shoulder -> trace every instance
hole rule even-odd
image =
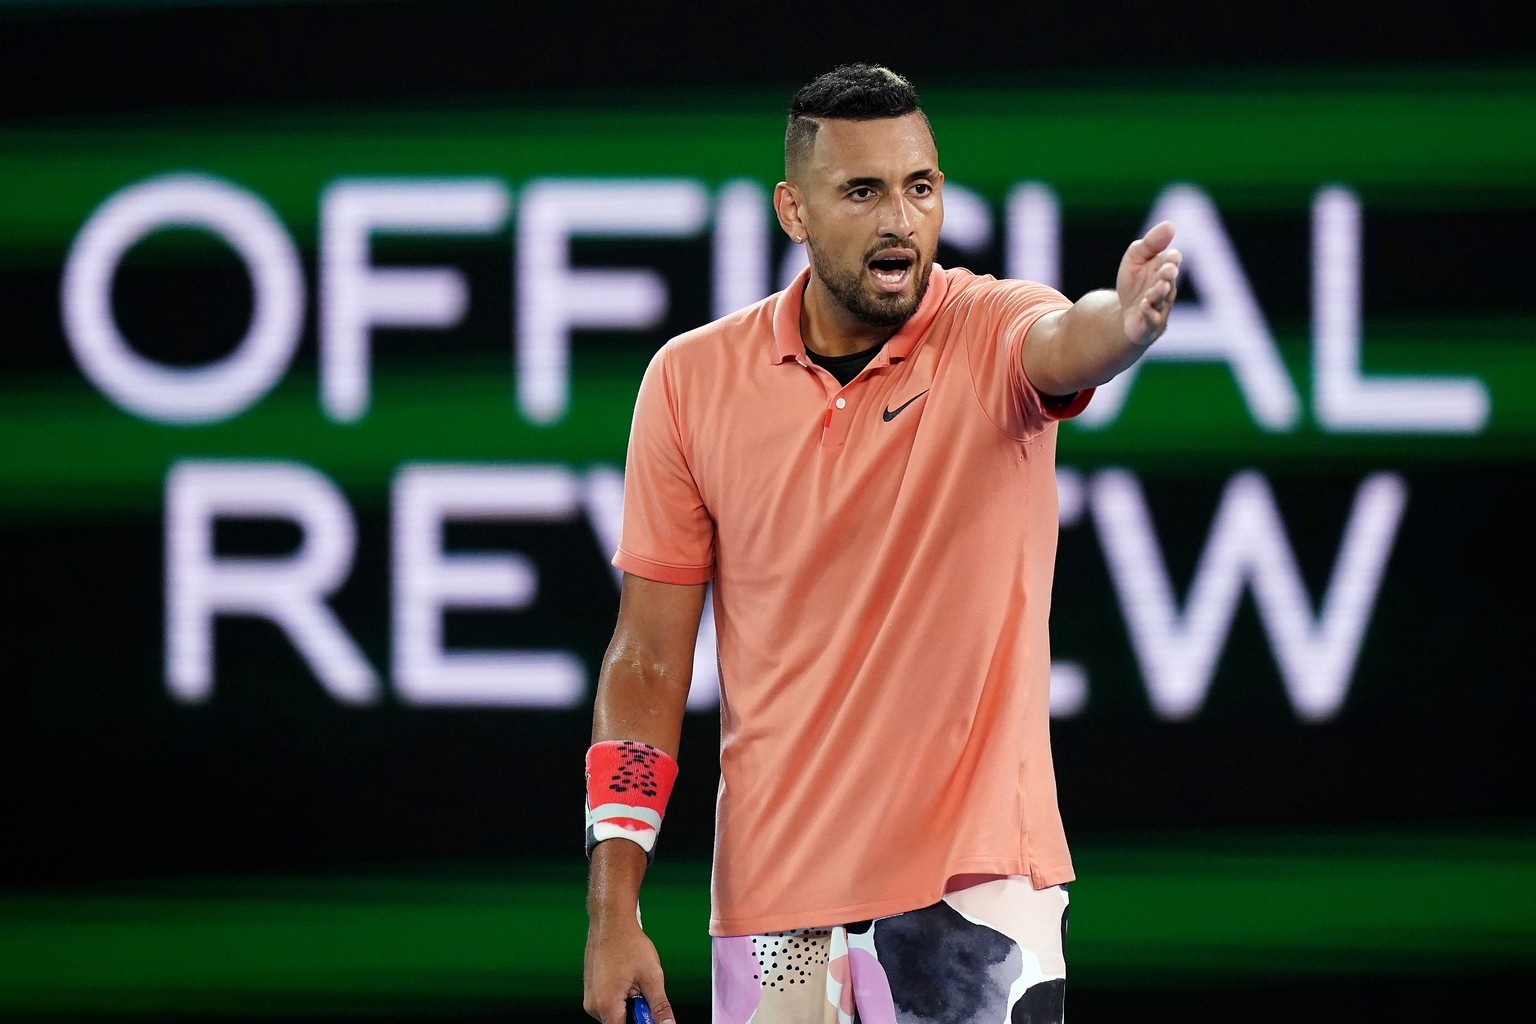
[[[739,359],[751,352],[761,352],[773,344],[773,310],[777,295],[771,295],[766,298],[709,322],[671,337],[657,351],[650,365],[664,365],[676,373],[686,369],[702,370]]]
[[[945,268],[948,285],[947,304],[981,306],[997,304],[1006,306],[1035,305],[1054,307],[1072,304],[1063,294],[1053,287],[1034,281],[1012,278],[1000,278],[990,274],[977,274],[963,268]]]
[[[675,375],[693,375],[716,372],[760,353],[769,353],[774,344],[774,311],[783,293],[775,294],[668,339],[651,360],[652,368],[663,367]]]
[[[772,343],[773,333],[773,312],[782,293],[776,293],[745,307],[675,336],[668,340],[661,350],[675,360],[687,360],[707,359]]]
[[[1072,303],[1056,289],[1038,282],[977,273],[961,268],[945,269],[946,290],[936,318],[948,331],[967,338],[1013,339],[1020,336],[1041,317],[1048,313],[1069,307]]]
[[[751,363],[760,360],[766,363],[774,344],[773,320],[780,292],[672,337],[659,347],[651,358],[645,374],[646,380],[658,383],[675,402],[692,395],[690,401],[723,390],[743,374]]]

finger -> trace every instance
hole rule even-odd
[[[1148,287],[1155,283],[1164,281],[1175,282],[1180,274],[1179,261],[1176,250],[1171,250],[1174,254],[1174,258],[1169,258],[1169,253],[1165,252],[1148,261],[1140,273],[1141,280],[1146,281]]]
[[[1146,288],[1150,289],[1160,285],[1176,286],[1179,273],[1178,266],[1173,263],[1162,263],[1150,269],[1142,278],[1146,283]]]
[[[1168,284],[1170,292],[1176,289],[1179,275],[1179,271],[1176,264],[1166,264],[1158,270],[1158,281]]]
[[[1171,283],[1166,281],[1159,281],[1144,292],[1137,308],[1137,322],[1132,336],[1138,336],[1147,341],[1154,339],[1165,329],[1167,317],[1173,301],[1175,291]]]
[[[659,977],[645,987],[644,995],[649,1006],[655,1024],[674,1024],[674,1016],[672,1008]]]
[[[1132,243],[1131,251],[1143,260],[1149,260],[1168,248],[1174,236],[1175,226],[1171,221],[1165,220],[1155,225],[1145,233],[1143,237]]]

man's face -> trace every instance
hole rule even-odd
[[[823,120],[799,182],[800,206],[813,273],[837,304],[858,320],[874,326],[895,327],[913,316],[925,292],[935,255],[942,218],[942,176],[930,131],[922,115],[914,113],[902,117],[864,121]]]

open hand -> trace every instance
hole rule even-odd
[[[1134,345],[1148,346],[1166,330],[1168,316],[1176,296],[1178,271],[1182,256],[1178,250],[1169,247],[1174,235],[1174,223],[1165,220],[1152,227],[1144,236],[1131,244],[1122,259],[1116,279],[1116,290],[1123,315],[1125,338]]]

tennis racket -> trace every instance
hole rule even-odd
[[[634,996],[627,1000],[628,1011],[627,1018],[630,1024],[654,1024],[654,1020],[648,1003],[643,996]]]

